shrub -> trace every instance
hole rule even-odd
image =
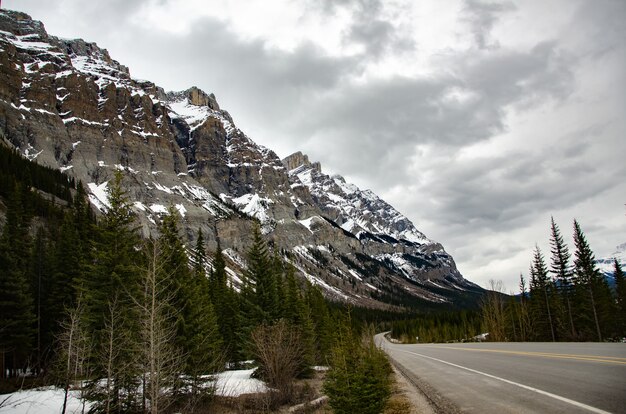
[[[328,373],[323,387],[324,391],[329,398],[329,404],[337,414],[359,413],[364,414],[377,414],[382,412],[391,393],[391,368],[384,352],[376,347],[371,336],[365,337],[360,341],[348,333],[340,338],[333,350],[331,368]]]

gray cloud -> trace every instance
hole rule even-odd
[[[447,247],[469,279],[482,283],[490,277],[515,279],[508,287],[515,287],[520,270],[525,273],[535,241],[546,252],[550,215],[554,214],[564,233],[571,232],[571,219],[578,216],[594,248],[609,250],[626,234],[624,140],[626,103],[621,92],[626,86],[626,51],[623,40],[626,35],[626,4],[621,0],[572,3],[568,0],[561,1],[562,10],[576,7],[561,31],[527,48],[515,47],[493,36],[503,17],[525,7],[523,3],[490,3],[466,0],[458,17],[459,30],[468,30],[474,44],[466,49],[451,45],[432,58],[439,70],[427,76],[377,78],[362,82],[359,78],[367,67],[390,55],[418,53],[414,41],[388,4],[379,0],[309,0],[303,12],[327,17],[346,10],[353,17],[339,39],[346,45],[361,44],[364,52],[350,56],[331,56],[308,40],[287,51],[271,48],[263,38],[242,38],[227,21],[189,15],[189,34],[174,35],[134,26],[143,5],[157,6],[166,0],[147,0],[103,2],[20,0],[17,9],[32,9],[36,17],[73,35],[100,42],[116,59],[129,66],[133,75],[147,78],[169,89],[185,89],[194,84],[217,95],[222,107],[231,112],[237,124],[255,140],[284,155],[300,149],[322,163],[323,168],[346,176],[364,187],[373,189],[414,220],[418,228]],[[465,152],[475,147],[501,150],[478,157],[463,157]],[[527,135],[511,130],[515,116]]]
[[[490,2],[485,2],[478,0],[466,0],[464,10],[465,20],[469,25],[473,35],[475,43],[481,49],[496,48],[500,45],[495,41],[491,39],[491,31],[501,14],[514,11],[516,7],[513,3],[509,2],[494,3]]]
[[[320,1],[315,0],[307,2],[309,10],[327,16],[334,16],[340,9],[349,10],[353,22],[343,31],[343,43],[347,45],[354,44],[361,45],[364,49],[362,57],[371,60],[375,60],[388,53],[401,53],[414,50],[416,45],[406,28],[401,25],[395,23],[394,19],[390,19],[394,12],[386,10],[391,7],[390,3],[385,3],[381,0],[326,0]]]
[[[412,173],[403,169],[409,163],[417,145],[437,145],[453,153],[464,147],[490,139],[506,130],[506,108],[510,106],[525,107],[548,100],[562,100],[570,94],[574,85],[568,59],[562,59],[554,44],[542,44],[527,52],[499,51],[481,58],[461,56],[449,61],[450,73],[434,78],[396,78],[371,82],[366,85],[354,84],[339,85],[331,94],[319,98],[304,108],[304,114],[293,121],[292,129],[313,138],[305,148],[312,157],[337,166],[347,175],[364,176],[378,188],[388,187],[399,181],[405,183],[412,179]],[[362,156],[346,159],[342,154],[356,149]],[[453,93],[458,89],[469,96],[459,98]],[[338,150],[329,154],[326,150],[329,146]]]

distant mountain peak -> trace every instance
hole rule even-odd
[[[300,151],[298,151],[281,160],[289,172],[293,170],[309,168],[321,173],[321,162],[310,162],[308,155],[304,154]]]

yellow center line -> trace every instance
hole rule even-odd
[[[586,360],[588,361],[610,363],[615,364],[626,365],[626,358],[605,356],[585,355],[540,352],[528,351],[513,351],[490,349],[480,349],[457,347],[452,347],[430,346],[426,345],[426,346],[441,349],[450,349],[467,351],[480,352],[497,353],[517,355],[541,357],[549,358],[564,359]]]

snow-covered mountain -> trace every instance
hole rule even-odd
[[[481,290],[459,274],[452,258],[440,244],[427,238],[405,217],[369,190],[362,190],[340,178],[323,174],[319,163],[311,163],[299,152],[282,161],[272,150],[257,144],[238,128],[230,114],[219,107],[216,97],[195,87],[180,92],[167,92],[150,81],[133,79],[128,68],[111,58],[106,50],[86,41],[60,39],[47,34],[43,25],[23,13],[1,10],[0,17],[0,132],[4,144],[14,147],[31,160],[62,170],[82,181],[89,190],[91,203],[99,210],[107,209],[106,187],[116,169],[124,172],[124,185],[133,201],[145,235],[153,233],[157,220],[171,207],[179,214],[188,239],[192,242],[199,228],[206,235],[208,248],[215,248],[218,238],[229,260],[229,273],[236,283],[245,264],[245,253],[251,242],[251,230],[257,220],[271,246],[296,267],[302,277],[320,286],[328,297],[367,306],[402,305],[417,301],[450,303],[460,296]]]
[[[596,263],[601,272],[602,272],[612,285],[614,282],[613,276],[615,269],[614,260],[617,259],[621,266],[623,270],[626,270],[626,243],[622,243],[616,247],[614,252],[610,255],[596,260]]]

